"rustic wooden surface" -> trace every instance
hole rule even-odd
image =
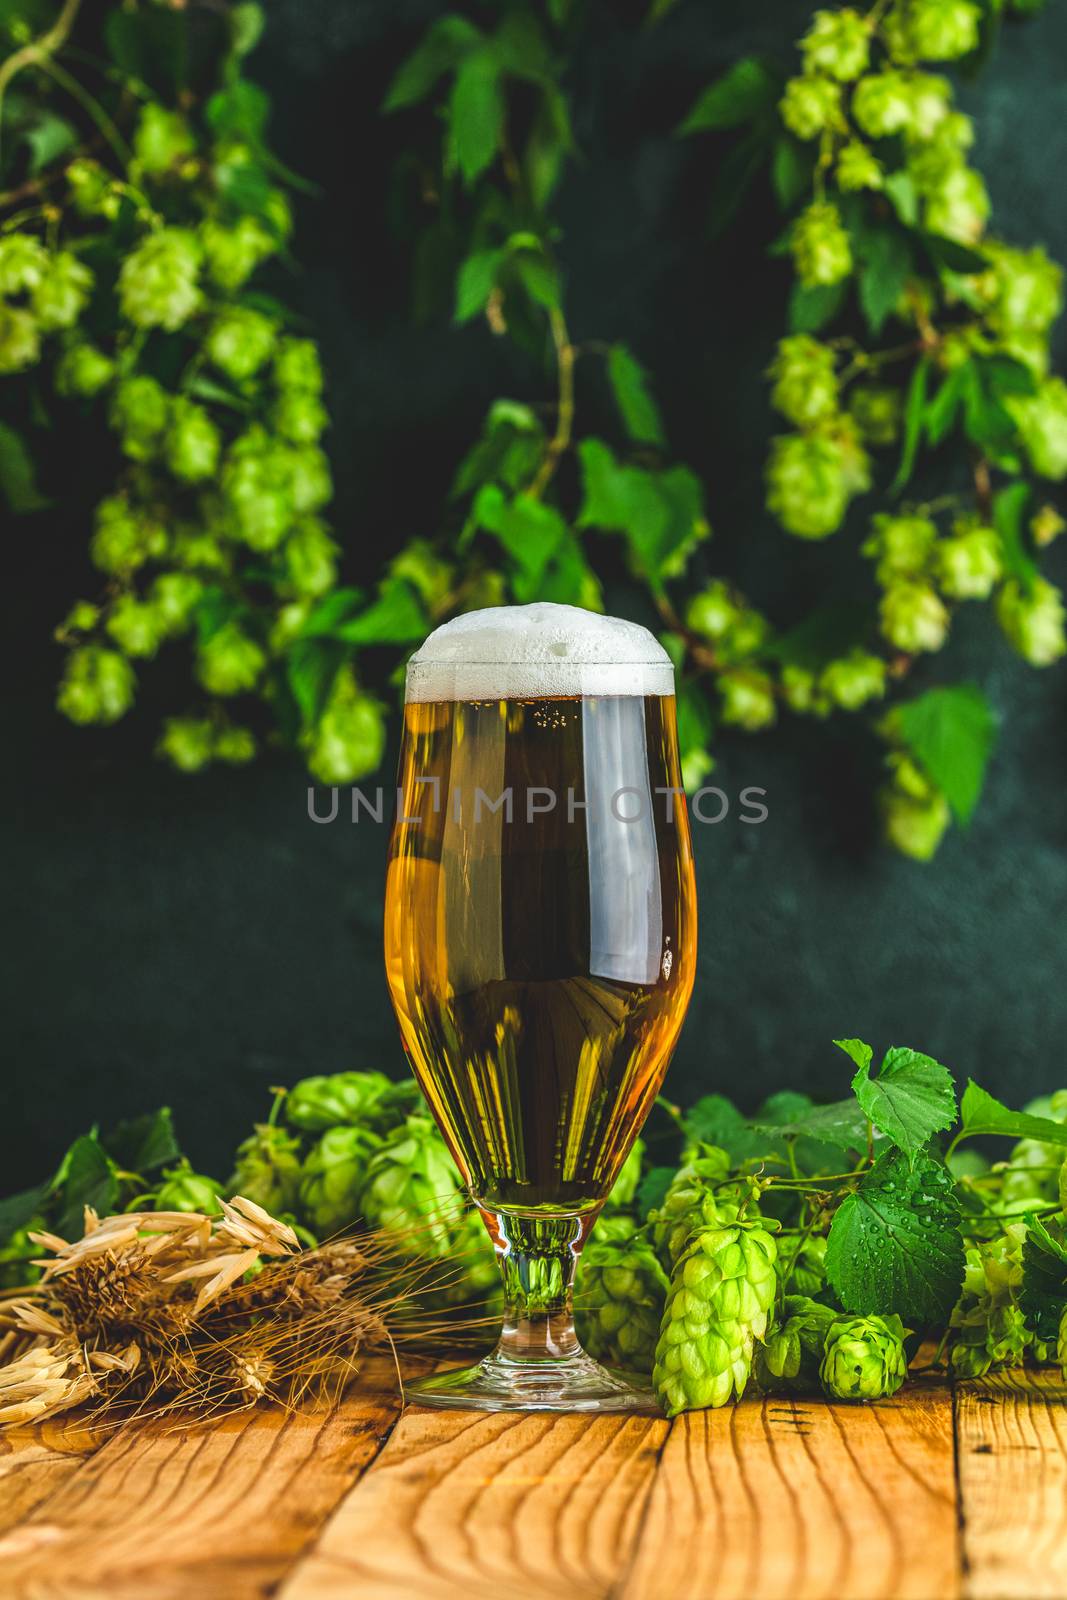
[[[155,1420],[106,1432],[75,1421],[0,1436],[0,1590],[5,1600],[242,1600],[271,1595],[283,1600],[727,1600],[1067,1600],[1067,1391],[1053,1374],[1014,1374],[956,1386],[921,1380],[890,1402],[867,1408],[776,1398],[676,1420],[433,1413],[399,1404],[393,1370],[383,1362],[369,1366],[358,1388],[333,1410],[289,1416],[260,1410],[189,1428]]]

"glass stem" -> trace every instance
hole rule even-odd
[[[574,1278],[580,1252],[594,1220],[592,1216],[571,1216],[544,1218],[494,1213],[487,1218],[502,1274],[505,1304],[502,1331],[494,1358],[515,1363],[565,1361],[582,1353],[574,1328],[572,1295]]]

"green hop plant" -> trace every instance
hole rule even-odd
[[[196,143],[185,117],[154,102],[149,102],[143,107],[134,137],[133,146],[135,161],[143,174],[161,176],[196,152]]]
[[[140,374],[121,380],[116,386],[111,398],[110,423],[119,433],[125,454],[135,460],[147,460],[158,451],[171,414],[171,398],[157,381],[149,375]]]
[[[1025,1222],[1008,1223],[999,1236],[967,1247],[964,1282],[960,1298],[950,1317],[952,1340],[949,1353],[952,1370],[958,1377],[979,1377],[994,1368],[1019,1364],[1033,1340],[1018,1303],[1023,1284],[1023,1248],[1027,1231]]]
[[[358,1207],[368,1226],[392,1231],[414,1253],[438,1258],[448,1253],[461,1216],[462,1190],[458,1174],[438,1129],[428,1116],[412,1114],[386,1136],[380,1148],[370,1157]]]
[[[714,1196],[729,1174],[730,1164],[726,1151],[714,1146],[702,1146],[699,1152],[694,1154],[676,1171],[661,1205],[649,1214],[653,1245],[662,1264],[670,1270],[686,1248],[695,1230],[719,1217]]]
[[[774,381],[771,397],[774,407],[791,422],[799,427],[809,426],[837,414],[839,398],[834,350],[807,335],[801,334],[785,338],[779,344],[769,372]]]
[[[575,1287],[576,1328],[580,1342],[593,1358],[608,1365],[647,1374],[651,1372],[668,1288],[667,1278],[650,1244],[639,1235],[619,1242],[594,1237],[580,1258]]]
[[[95,723],[107,725],[118,721],[130,708],[134,700],[136,681],[133,670],[123,654],[95,645],[84,645],[70,653],[57,694],[57,706],[71,721],[82,725]]]
[[[395,1097],[393,1093],[398,1087],[381,1071],[348,1071],[327,1075],[317,1075],[301,1080],[289,1091],[285,1104],[285,1118],[293,1127],[310,1132],[320,1132],[339,1125],[380,1127],[383,1115],[388,1119],[388,1108]]]
[[[840,85],[825,77],[803,76],[789,79],[779,105],[780,115],[785,126],[801,140],[813,140],[829,128],[842,126],[841,91]]]
[[[690,1409],[721,1406],[743,1393],[751,1372],[754,1343],[764,1336],[777,1293],[775,1240],[757,1215],[744,1219],[736,1206],[719,1205],[720,1223],[697,1231],[673,1269],[653,1369],[654,1386],[668,1417]]]
[[[60,251],[49,259],[47,270],[33,289],[31,300],[33,313],[41,329],[49,332],[72,327],[77,322],[89,300],[94,282],[93,274],[88,267],[69,251]]]
[[[1051,665],[1067,652],[1067,639],[1064,628],[1065,612],[1061,591],[1042,577],[1036,577],[1028,590],[1018,579],[1008,579],[1000,589],[996,602],[997,619],[1006,637],[1019,654],[1033,666],[1044,667]]]
[[[777,711],[773,681],[768,674],[754,669],[732,668],[721,673],[716,681],[721,703],[721,717],[725,724],[736,726],[748,732],[754,732],[772,724],[776,720]]]
[[[798,217],[793,227],[790,243],[798,277],[805,287],[835,284],[850,275],[853,265],[849,237],[836,206],[828,202],[813,202]]]
[[[372,1156],[381,1146],[382,1140],[366,1127],[336,1126],[326,1129],[305,1159],[299,1193],[300,1207],[312,1230],[320,1237],[327,1237],[352,1224],[360,1214],[360,1195]]]
[[[938,585],[944,595],[958,601],[988,598],[1002,575],[1001,543],[995,529],[980,524],[972,525],[963,522],[957,523],[953,536],[939,541],[935,550],[935,572]]]
[[[882,698],[886,691],[886,664],[884,660],[857,648],[841,659],[829,663],[820,674],[819,689],[832,703],[846,710],[855,710],[872,700]]]
[[[124,260],[119,276],[120,309],[128,321],[141,328],[160,327],[172,332],[186,323],[200,308],[203,296],[198,282],[203,252],[196,234],[186,229],[165,227],[148,235]]]
[[[222,1214],[218,1199],[223,1187],[215,1180],[196,1172],[186,1158],[178,1164],[163,1170],[163,1181],[154,1196],[153,1206],[156,1211],[200,1213],[209,1216]]]
[[[235,1168],[227,1186],[229,1193],[242,1195],[277,1216],[283,1213],[293,1213],[296,1207],[302,1172],[299,1139],[277,1125],[264,1123],[255,1125],[254,1130],[238,1147],[235,1158]]]
[[[827,1331],[819,1376],[823,1389],[831,1398],[848,1401],[869,1401],[888,1397],[897,1392],[907,1377],[907,1360],[904,1349],[905,1330],[898,1316],[872,1316],[843,1316],[836,1318]]]
[[[219,430],[204,407],[189,399],[179,398],[173,402],[169,424],[164,441],[164,453],[167,465],[175,477],[185,482],[201,482],[214,476],[219,460],[222,442]]]
[[[1025,449],[1034,469],[1040,476],[1058,481],[1067,476],[1067,385],[1062,378],[1053,377],[1042,380],[1035,395],[1009,395],[1005,402],[1016,423]]]
[[[645,1147],[644,1140],[637,1138],[628,1154],[604,1203],[607,1210],[619,1210],[633,1205],[641,1178]]]
[[[764,1393],[801,1393],[816,1390],[827,1334],[837,1317],[836,1311],[803,1294],[785,1295],[777,1322],[769,1328],[764,1341],[755,1346],[754,1376],[759,1390]]]
[[[205,339],[204,348],[209,358],[217,368],[231,378],[239,382],[249,379],[261,369],[269,359],[275,346],[278,326],[270,317],[246,307],[231,306],[214,319]]]
[[[950,620],[948,611],[934,589],[923,583],[900,581],[885,591],[880,608],[880,623],[883,634],[897,648],[910,654],[937,651],[943,647],[948,634]]]
[[[849,7],[834,11],[817,11],[810,27],[800,43],[806,70],[815,73],[825,73],[840,82],[850,82],[862,76],[868,67],[871,24],[868,19]]]
[[[113,605],[105,625],[107,632],[127,656],[137,658],[149,658],[155,655],[164,633],[162,623],[153,605],[127,593],[119,597]]]
[[[115,365],[112,359],[91,343],[79,341],[69,346],[58,363],[56,373],[56,385],[59,392],[64,395],[91,398],[97,394],[111,382],[115,373]]]
[[[1064,1159],[1064,1147],[1033,1139],[1022,1139],[1013,1146],[1005,1167],[1000,1193],[1000,1209],[1010,1209],[1013,1205],[1029,1203],[1029,1207],[1060,1200],[1059,1177]],[[1061,1090],[1030,1102],[1022,1109],[1029,1114],[1048,1118],[1061,1123],[1067,1121],[1067,1090]]]
[[[385,742],[385,724],[380,704],[360,691],[351,672],[343,669],[338,675],[327,706],[308,744],[308,765],[312,774],[323,784],[342,784],[354,782],[376,769],[381,760]]]
[[[18,372],[36,364],[40,357],[40,340],[38,324],[31,312],[22,308],[0,304],[0,375]]]
[[[236,622],[227,622],[208,637],[200,640],[197,649],[196,671],[198,679],[210,693],[220,696],[229,696],[251,689],[256,683],[266,664],[266,656],[261,647],[243,631]]]

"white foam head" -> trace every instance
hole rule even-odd
[[[437,628],[412,657],[407,668],[406,698],[410,702],[430,702],[549,698],[559,696],[661,696],[674,694],[674,674],[670,658],[650,632],[638,624],[565,605],[542,602],[521,606],[488,608],[463,614]]]

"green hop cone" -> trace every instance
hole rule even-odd
[[[234,724],[224,724],[216,728],[214,739],[213,752],[216,759],[230,766],[243,766],[253,760],[258,750],[255,735],[248,729]]]
[[[741,1220],[735,1208],[723,1207],[723,1224],[699,1230],[674,1267],[655,1354],[653,1384],[668,1417],[686,1410],[722,1406],[742,1394],[750,1376],[755,1341],[764,1337],[777,1292],[775,1240],[758,1219]],[[736,1220],[724,1221],[732,1209]]]
[[[755,732],[774,724],[777,714],[774,683],[768,674],[754,669],[732,668],[718,675],[716,685],[720,698],[720,714],[724,724],[738,727],[748,732]]]
[[[936,525],[929,518],[913,515],[900,516],[882,513],[872,518],[872,532],[862,546],[862,554],[877,561],[875,572],[880,585],[887,587],[902,579],[916,579],[926,574],[937,535]]]
[[[221,1214],[221,1209],[218,1200],[223,1188],[216,1180],[195,1172],[188,1160],[184,1159],[177,1166],[163,1169],[163,1183],[154,1195],[153,1208],[157,1211],[199,1213],[209,1216]]]
[[[730,1164],[726,1151],[714,1146],[703,1146],[699,1154],[684,1163],[675,1174],[660,1207],[649,1214],[654,1247],[661,1262],[670,1269],[685,1250],[694,1231],[705,1224],[717,1219],[715,1192],[728,1176]]]
[[[758,1388],[762,1393],[788,1392],[797,1394],[818,1389],[819,1371],[827,1334],[838,1314],[833,1310],[801,1293],[784,1297],[778,1321],[768,1331],[763,1341],[755,1346],[754,1374]]]
[[[257,217],[243,216],[232,226],[210,219],[201,225],[199,243],[210,276],[216,285],[226,291],[233,292],[242,286],[261,262],[277,251],[278,241],[271,232]]]
[[[971,0],[897,0],[894,11],[913,59],[935,61],[955,60],[974,51],[979,44],[982,10]]]
[[[385,723],[380,703],[360,692],[350,669],[345,668],[338,674],[327,707],[308,741],[307,764],[312,775],[322,783],[334,785],[354,782],[376,770],[382,758],[385,744]]]
[[[227,622],[208,637],[200,640],[197,647],[196,674],[199,681],[209,693],[221,696],[234,695],[254,688],[266,664],[266,656],[259,644],[248,636],[236,622]]]
[[[155,752],[179,771],[190,774],[200,771],[212,763],[214,755],[215,732],[213,723],[209,719],[181,718],[168,718],[164,722]]]
[[[75,209],[81,216],[92,217],[102,216],[112,220],[117,216],[121,201],[111,177],[98,162],[84,158],[77,158],[69,164],[65,174],[70,191],[70,199]]]
[[[824,717],[830,714],[833,705],[820,688],[818,675],[812,670],[794,663],[787,663],[782,666],[780,680],[782,696],[787,706],[796,713]]]
[[[69,397],[92,398],[111,382],[115,372],[115,365],[112,359],[91,343],[79,342],[69,346],[63,353],[56,370],[56,386],[59,393]]]
[[[837,531],[843,520],[852,496],[869,486],[869,463],[850,418],[838,418],[832,431],[792,434],[773,438],[766,470],[767,506],[786,531],[800,538],[822,539]]]
[[[838,409],[838,385],[835,370],[835,353],[830,347],[807,335],[799,334],[781,340],[769,372],[773,380],[772,405],[795,426],[805,427],[835,415]]]
[[[155,655],[164,634],[162,623],[153,605],[129,593],[116,598],[105,625],[106,631],[128,658],[150,658]]]
[[[274,357],[274,379],[279,391],[301,391],[311,394],[319,394],[323,386],[323,375],[318,348],[312,340],[287,337],[279,341]]]
[[[228,1193],[241,1195],[266,1209],[274,1216],[295,1211],[302,1174],[299,1138],[274,1124],[256,1124],[253,1132],[239,1145],[235,1158],[235,1168],[228,1185]]]
[[[798,138],[805,141],[815,139],[826,131],[839,129],[843,123],[840,85],[825,77],[817,76],[799,76],[788,81],[779,104],[779,110],[783,123]]]
[[[1045,548],[1056,540],[1067,528],[1067,520],[1052,505],[1044,504],[1030,520],[1030,531],[1035,544],[1039,548]]]
[[[50,258],[48,269],[32,292],[31,303],[33,312],[41,328],[47,332],[71,327],[77,321],[88,302],[93,288],[94,278],[89,268],[69,251],[61,251]]]
[[[326,1129],[305,1159],[299,1193],[300,1208],[310,1227],[319,1237],[327,1237],[352,1224],[360,1214],[360,1197],[372,1155],[381,1148],[382,1140],[366,1127],[337,1126]]]
[[[922,583],[902,581],[887,589],[880,606],[880,623],[883,634],[896,648],[907,653],[934,652],[942,648],[948,635],[950,621],[949,614],[938,594],[931,586]]]
[[[277,335],[277,324],[270,318],[252,309],[240,307],[229,307],[212,322],[205,340],[205,352],[214,365],[227,376],[239,382],[251,377],[264,366],[274,349]]]
[[[945,795],[929,783],[924,784],[924,793],[918,794],[896,781],[880,790],[879,801],[885,838],[898,851],[912,859],[925,862],[933,858],[951,821],[951,811]]]
[[[825,73],[840,82],[850,82],[862,76],[868,67],[871,23],[852,8],[846,7],[836,11],[817,10],[808,31],[800,43],[806,72]]]
[[[338,1125],[377,1126],[382,1120],[383,1106],[388,1105],[392,1091],[398,1087],[381,1071],[349,1071],[328,1075],[317,1075],[301,1080],[288,1092],[283,1115],[289,1124],[304,1131],[319,1132]]]
[[[24,292],[31,292],[41,283],[49,269],[51,258],[46,248],[35,236],[17,232],[10,232],[0,238],[0,295],[12,296]]]
[[[855,710],[872,700],[884,697],[886,689],[886,664],[884,660],[857,648],[841,659],[829,663],[822,671],[819,678],[819,691],[834,704],[846,710]]]
[[[838,1316],[826,1332],[823,1356],[819,1371],[819,1379],[826,1394],[831,1398],[848,1401],[870,1401],[888,1397],[896,1393],[906,1379],[908,1364],[904,1349],[905,1330],[898,1315],[883,1316]]]
[[[1035,577],[1029,591],[1018,579],[1010,579],[1001,587],[996,600],[996,616],[1002,630],[1014,649],[1033,666],[1045,667],[1053,664],[1067,652],[1067,638],[1065,634],[1065,611],[1061,591],[1042,577]]]
[[[853,264],[849,239],[836,206],[827,202],[818,201],[810,204],[795,221],[791,235],[790,244],[797,273],[801,283],[806,287],[829,286],[849,276]]]
[[[136,677],[126,658],[118,652],[95,645],[85,645],[71,652],[58,690],[56,704],[60,712],[77,724],[111,724],[119,720],[132,706],[136,688]]]
[[[143,173],[157,178],[180,162],[196,153],[196,142],[184,117],[151,101],[143,107],[134,136],[133,147],[135,162]]]
[[[650,1244],[639,1236],[620,1241],[603,1240],[596,1234],[581,1256],[575,1284],[576,1327],[580,1343],[596,1361],[646,1374],[651,1374],[669,1282]]]
[[[40,344],[39,327],[32,313],[26,309],[0,304],[0,375],[6,375],[21,371],[35,364],[40,359]]]
[[[175,571],[160,574],[154,581],[150,590],[150,600],[158,618],[162,632],[168,636],[177,635],[186,630],[191,621],[194,610],[203,593],[203,586],[200,580],[190,573]]]
[[[188,230],[174,227],[165,227],[148,235],[124,260],[119,276],[119,296],[121,311],[128,321],[142,328],[160,327],[172,332],[182,326],[200,308],[202,296],[198,280],[203,253],[196,235]]]
[[[732,630],[738,615],[738,609],[725,583],[715,579],[707,588],[692,596],[687,606],[685,619],[687,627],[711,640],[718,640],[724,637]]]
[[[411,1254],[440,1257],[448,1253],[461,1216],[462,1189],[458,1173],[438,1129],[428,1116],[413,1113],[389,1133],[368,1164],[358,1207],[368,1227],[395,1232]]]
[[[900,393],[894,389],[872,385],[859,385],[851,391],[848,408],[865,444],[877,447],[885,447],[894,443],[899,435],[902,407]]]
[[[980,240],[992,205],[981,173],[960,163],[949,167],[937,185],[925,187],[924,221],[928,232],[972,246]]]
[[[112,394],[109,418],[111,425],[119,432],[124,453],[133,460],[146,460],[155,455],[160,447],[171,415],[171,398],[155,379],[147,375],[138,375],[120,380]]]
[[[329,423],[328,415],[320,399],[312,393],[292,389],[280,395],[272,410],[272,421],[275,429],[279,435],[297,445],[315,444]]]
[[[1034,471],[1043,477],[1057,481],[1067,477],[1067,382],[1057,376],[1042,380],[1034,396],[1020,395],[1008,396],[1005,402],[1015,421],[1025,449]]]
[[[860,129],[871,138],[882,139],[904,131],[911,126],[914,106],[909,80],[905,74],[891,69],[862,78],[854,93],[851,108],[853,118]]]
[[[311,513],[319,510],[332,498],[333,488],[328,459],[321,449],[311,446],[289,448],[285,453],[284,458],[293,505],[298,514]]]
[[[966,1251],[964,1280],[961,1295],[948,1320],[951,1332],[950,1364],[957,1377],[977,1377],[995,1368],[1020,1365],[1033,1340],[1018,1303],[1023,1285],[1023,1251],[1027,1230],[1025,1222],[1008,1223],[1000,1235],[971,1246]]]
[[[1024,251],[990,239],[983,247],[992,269],[988,286],[991,303],[986,313],[988,321],[1001,336],[1016,333],[1046,333],[1059,316],[1063,306],[1063,270],[1040,246]]]
[[[258,426],[247,430],[229,449],[220,481],[227,509],[233,520],[237,536],[253,550],[262,553],[275,549],[292,526],[297,509],[292,454]],[[300,505],[299,510],[309,510],[315,507]]]
[[[881,165],[868,146],[858,139],[852,139],[838,151],[835,173],[838,186],[844,193],[868,190],[878,191],[884,187],[885,175]]]
[[[186,398],[179,398],[174,401],[164,443],[164,456],[170,472],[182,482],[200,482],[215,475],[220,455],[222,442],[218,428],[204,407]]]
[[[633,1205],[641,1178],[645,1147],[644,1141],[638,1138],[634,1143],[624,1162],[604,1203],[606,1210],[620,1210]]]
[[[960,523],[951,538],[939,540],[934,552],[934,567],[937,583],[943,595],[953,600],[988,599],[1002,574],[1001,542],[996,530],[990,527]]]
[[[320,519],[310,516],[300,518],[285,542],[284,553],[286,572],[290,585],[297,595],[315,597],[332,588],[336,579],[339,548]]]

